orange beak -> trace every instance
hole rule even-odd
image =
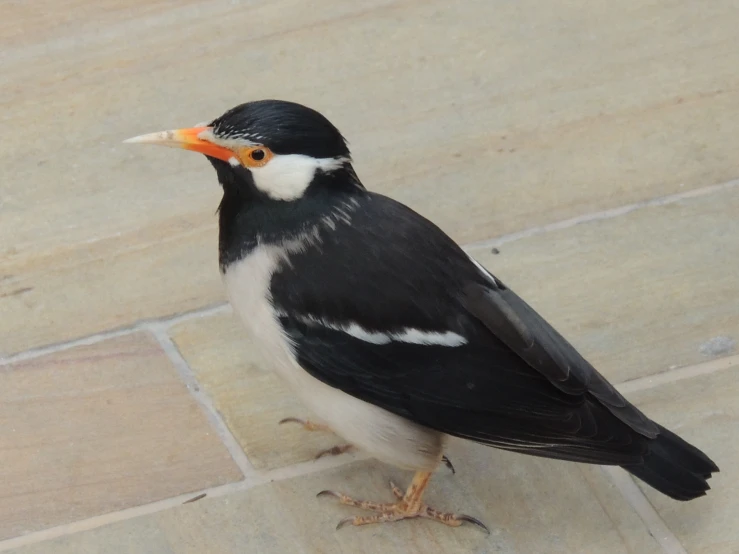
[[[142,135],[125,140],[124,143],[140,143],[157,144],[165,146],[181,148],[197,152],[225,161],[227,161],[234,156],[234,152],[227,148],[215,144],[203,139],[198,136],[205,131],[210,131],[210,127],[195,127],[191,128],[165,131]]]

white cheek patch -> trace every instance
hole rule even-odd
[[[340,168],[347,160],[343,158],[327,158],[319,159],[299,154],[289,154],[287,155],[276,155],[264,166],[250,168],[255,182],[256,187],[272,198],[278,200],[290,201],[301,197],[312,181],[317,170],[328,172]]]

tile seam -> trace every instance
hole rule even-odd
[[[715,359],[697,364],[693,364],[672,369],[663,372],[634,379],[619,383],[615,383],[616,388],[624,395],[639,391],[655,388],[666,384],[710,374],[735,367],[739,366],[739,355],[733,355]]]
[[[147,330],[154,336],[174,367],[193,398],[198,403],[205,414],[211,426],[219,437],[246,480],[256,476],[256,472],[241,446],[218,411],[209,395],[204,390],[198,381],[194,372],[175,344],[168,332],[165,324],[158,323],[145,326]]]
[[[195,491],[114,512],[99,515],[0,541],[0,552],[40,543],[140,517],[154,514],[177,507],[205,493],[206,498],[215,498],[246,491],[258,486],[313,474],[347,465],[369,458],[365,455],[356,453],[350,455],[304,462],[264,471],[255,471],[241,481]]]
[[[673,194],[652,198],[613,208],[589,213],[558,221],[548,224],[529,228],[492,238],[467,243],[462,247],[471,253],[478,250],[496,247],[506,243],[512,242],[555,231],[566,229],[582,224],[587,223],[612,219],[646,208],[663,206],[672,204],[685,200],[709,195],[739,186],[739,178],[729,181]]]
[[[108,330],[67,341],[37,347],[6,356],[0,356],[0,367],[45,356],[80,346],[92,345],[113,338],[129,335],[134,333],[148,330],[148,326],[162,324],[168,327],[182,322],[218,314],[231,312],[231,306],[226,302],[221,302],[172,316],[140,320],[128,326]]]
[[[229,492],[234,492],[249,489],[261,483],[247,480],[196,491],[117,511],[99,515],[15,537],[10,538],[0,541],[0,552],[44,542],[58,538],[90,530],[142,516],[154,514],[180,505],[204,492],[208,496],[220,496]]]
[[[658,544],[665,554],[689,554],[676,535],[672,532],[640,488],[624,470],[618,467],[606,467],[601,468],[606,475],[646,526],[650,534]]]

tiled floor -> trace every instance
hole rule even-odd
[[[366,2],[197,0],[4,2],[0,19],[0,99],[5,137],[0,148],[0,550],[26,554],[186,554],[355,552],[660,553],[739,554],[739,180],[739,5],[734,0],[589,2],[371,0]],[[368,186],[394,196],[433,219],[547,317],[641,408],[707,451],[721,467],[709,496],[686,504],[670,501],[618,471],[530,458],[454,441],[449,452],[458,474],[440,470],[428,494],[437,507],[471,513],[494,529],[490,538],[471,527],[453,530],[422,521],[335,532],[334,525],[351,511],[314,497],[328,486],[381,500],[389,478],[406,483],[410,475],[354,454],[313,462],[313,454],[336,443],[333,436],[276,425],[282,417],[306,413],[272,375],[257,368],[225,301],[216,265],[217,184],[208,163],[196,156],[124,147],[120,140],[139,133],[194,124],[248,99],[279,97],[307,103],[327,114],[351,141],[359,174]]]

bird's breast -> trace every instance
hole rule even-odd
[[[262,369],[268,368],[276,371],[289,380],[291,375],[296,370],[294,358],[288,341],[275,315],[270,292],[270,284],[273,273],[277,270],[284,254],[279,248],[267,246],[258,246],[242,259],[232,263],[224,270],[223,278],[229,301],[244,327],[255,351],[260,359]]]

